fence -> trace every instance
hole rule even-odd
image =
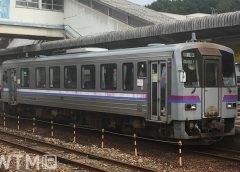
[[[100,130],[77,125],[76,124],[70,125],[63,124],[52,121],[54,120],[46,121],[33,117],[33,118],[22,117],[18,115],[19,116],[11,116],[4,113],[0,115],[1,118],[2,116],[3,124],[4,128],[7,128],[7,119],[15,119],[16,121],[17,126],[17,130],[20,130],[22,121],[29,121],[32,125],[32,133],[35,134],[37,130],[37,125],[35,124],[40,123],[47,124],[50,126],[49,129],[49,135],[50,137],[54,137],[54,126],[59,126],[66,127],[73,130],[71,131],[73,132],[72,139],[73,143],[76,143],[76,139],[77,135],[76,134],[77,130],[86,130],[96,132],[98,132],[101,137],[101,144],[100,142],[101,148],[104,148],[104,143],[106,139],[105,135],[107,134],[120,136],[134,140],[133,141],[133,151],[135,156],[138,156],[138,152],[137,141],[139,140],[152,141],[161,143],[165,143],[174,144],[179,146],[179,154],[178,152],[179,158],[179,166],[181,167],[183,166],[182,149],[183,146],[182,141],[175,142],[173,141],[157,140],[148,138],[140,137],[134,132],[133,135],[129,135],[117,133],[110,131],[105,130],[104,128]]]

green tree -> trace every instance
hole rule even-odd
[[[156,0],[156,1],[149,5],[147,7],[154,10],[162,12],[166,12],[180,14],[187,15],[185,14],[200,13],[206,13],[210,14],[214,12],[217,13],[221,13],[235,11],[240,10],[240,0]]]

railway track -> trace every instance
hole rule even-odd
[[[205,148],[200,148],[197,150],[190,149],[186,149],[186,151],[193,153],[199,154],[201,155],[215,158],[229,161],[233,162],[237,162],[240,163],[240,151],[230,149],[220,148],[216,148],[209,147]]]
[[[26,151],[35,153],[39,155],[56,155],[57,159],[59,162],[90,171],[104,172],[117,171],[136,171],[153,172],[158,171],[155,169],[151,169],[133,165],[124,162],[111,159],[90,153],[83,152],[78,150],[47,142],[42,140],[31,138],[24,136],[18,135],[9,131],[0,129],[0,142],[19,148]]]
[[[237,109],[236,122],[235,120],[236,124],[236,127],[240,128],[240,103],[238,100],[237,105]]]

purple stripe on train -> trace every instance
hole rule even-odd
[[[236,102],[238,99],[238,95],[224,95],[223,100],[223,102]]]
[[[31,94],[35,95],[37,94],[41,95],[58,96],[79,97],[83,98],[87,98],[106,99],[122,100],[137,101],[146,101],[147,99],[147,94],[145,93],[123,93],[113,92],[115,93],[107,92],[97,92],[91,91],[93,92],[81,91],[75,91],[51,90],[47,90],[29,89],[17,89],[17,92],[20,93],[27,94]]]
[[[169,96],[168,98],[168,102],[173,103],[197,103],[201,102],[200,97],[198,96]]]

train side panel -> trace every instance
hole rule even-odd
[[[24,63],[16,65],[7,66],[7,68],[17,68],[17,80],[20,80],[20,68],[30,68],[30,88],[21,88],[18,84],[17,93],[17,104],[24,104],[40,106],[62,108],[77,110],[82,110],[115,114],[133,116],[148,119],[149,117],[149,98],[148,94],[149,88],[149,77],[141,78],[139,79],[143,82],[143,86],[138,85],[137,67],[137,63],[143,61],[147,64],[151,61],[171,59],[172,57],[172,52],[164,52],[160,53],[140,54],[128,55],[127,60],[124,56],[108,57],[98,60],[93,57],[91,60],[87,59],[78,59],[62,60],[61,64],[57,59],[52,61],[50,66],[48,60],[46,63],[42,62],[36,62]],[[61,70],[61,75],[64,76],[63,68],[70,65],[76,65],[78,70],[77,89],[64,89],[64,78],[61,78],[61,85],[60,89],[53,89],[49,88],[49,71],[46,72],[46,88],[39,89],[35,87],[35,68],[43,66],[47,69],[51,66],[60,66]],[[111,64],[116,63],[118,67],[117,70],[117,90],[102,90],[100,87],[100,64]],[[92,90],[81,89],[81,66],[89,65],[93,63],[96,67],[96,89]],[[133,91],[126,91],[122,90],[122,65],[125,63],[134,63],[134,86]],[[6,88],[3,92],[2,97],[3,101],[8,102],[9,100],[9,89]]]

